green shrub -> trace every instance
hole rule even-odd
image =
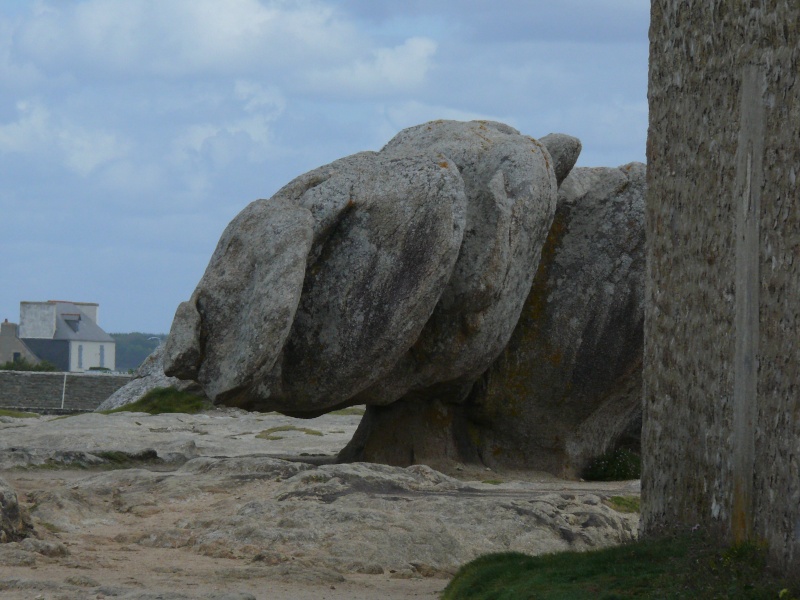
[[[144,412],[152,415],[166,413],[181,413],[192,414],[213,408],[208,400],[194,394],[178,390],[172,386],[166,388],[155,388],[149,392],[138,401],[109,411],[102,411],[106,414],[121,412]]]
[[[13,361],[9,361],[0,365],[0,370],[19,371],[50,372],[55,372],[60,370],[54,365],[47,361],[41,361],[38,363],[31,362],[24,358]]]
[[[593,459],[584,470],[581,476],[586,481],[614,481],[639,479],[641,475],[641,460],[639,454],[624,448],[618,448]]]

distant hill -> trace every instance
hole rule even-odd
[[[120,371],[136,370],[145,359],[167,336],[167,334],[158,334],[134,332],[132,333],[111,333],[110,335],[115,339],[116,345],[116,369]]]

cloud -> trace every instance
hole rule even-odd
[[[258,112],[269,118],[276,118],[282,113],[286,106],[286,100],[277,88],[266,88],[255,81],[239,80],[235,82],[234,93],[236,99],[242,102],[245,111],[250,112]]]
[[[154,162],[143,162],[132,159],[123,159],[114,162],[104,167],[98,175],[98,185],[107,192],[105,204],[109,205],[124,206],[129,205],[132,199],[137,199],[137,209],[155,213],[159,208],[164,209],[164,194],[169,188],[167,183],[168,177],[163,168]]]
[[[117,134],[101,130],[85,128],[53,115],[39,100],[27,100],[17,102],[18,119],[9,123],[0,124],[0,154],[18,154],[39,157],[49,156],[65,165],[74,172],[82,176],[87,176],[100,166],[127,155],[128,146]]]
[[[6,124],[0,124],[0,153],[8,153],[31,154],[42,148],[49,138],[49,112],[38,102],[20,101],[15,105],[19,116],[17,120]]]
[[[66,2],[39,0],[34,11],[14,23],[12,61],[6,61],[5,69],[21,78],[23,74],[44,73],[51,78],[71,78],[79,82],[149,79],[174,80],[215,77],[271,81],[274,87],[306,93],[330,93],[338,96],[360,94],[382,95],[417,88],[424,82],[438,45],[432,38],[415,35],[374,36],[356,26],[356,22],[332,4],[316,0],[171,0],[167,3],[160,0],[89,0]]]
[[[356,53],[363,37],[330,7],[312,0],[260,2],[256,0],[171,0],[167,3],[160,0],[89,0],[68,3],[51,1],[41,1],[33,15],[22,22],[16,34],[18,56],[51,72],[72,71],[83,78],[99,72],[105,75],[175,77],[213,73],[229,75],[253,73],[263,69],[284,70],[305,62],[312,57],[319,62],[333,64],[349,59]]]
[[[99,131],[91,131],[76,127],[65,127],[57,132],[59,146],[62,150],[66,165],[82,176],[87,176],[99,166],[120,158],[126,154],[125,144],[121,144],[116,134]]]
[[[371,51],[368,59],[359,58],[349,64],[334,68],[312,70],[307,74],[306,85],[316,91],[327,91],[341,96],[386,95],[419,87],[425,80],[430,68],[432,59],[438,46],[432,39],[414,37],[393,48],[378,48]]]
[[[227,107],[228,118],[214,122],[193,123],[183,128],[173,139],[170,159],[174,164],[187,166],[206,159],[216,169],[225,167],[236,161],[262,162],[276,152],[272,131],[272,123],[280,117],[286,108],[286,99],[277,89],[263,86],[253,81],[239,80],[234,83],[233,91],[222,103],[233,105]]]
[[[14,36],[14,22],[8,19],[0,18],[0,88],[10,91],[31,89],[46,82],[45,78],[31,63],[18,63],[13,56]]]

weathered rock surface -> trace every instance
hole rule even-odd
[[[451,401],[462,401],[472,383],[491,363],[508,341],[530,287],[533,274],[532,266],[536,264],[555,210],[556,185],[552,159],[543,145],[502,124],[477,122],[467,124],[443,121],[425,124],[404,130],[388,143],[382,152],[395,156],[431,151],[454,162],[463,178],[467,200],[465,231],[458,258],[437,306],[419,337],[388,374],[357,396],[357,402],[372,405],[387,405],[410,393],[419,398],[435,399],[446,393]]]
[[[421,402],[412,397],[388,407],[369,407],[357,434],[342,455],[342,460],[364,460],[402,465],[420,461],[435,465],[447,460],[472,460],[486,465],[543,469],[562,476],[577,476],[589,460],[621,442],[637,445],[641,426],[641,362],[643,335],[645,164],[633,163],[619,168],[578,168],[573,171],[560,187],[558,208],[532,287],[511,340],[490,369],[476,383],[466,404],[459,407],[445,401]]]
[[[34,515],[66,532],[77,532],[86,526],[86,518],[114,520],[120,514],[134,514],[159,525],[121,535],[119,542],[147,547],[186,548],[199,553],[222,557],[236,556],[273,565],[291,562],[306,568],[323,568],[341,580],[342,574],[424,568],[441,575],[454,572],[459,565],[484,552],[507,550],[543,552],[600,547],[629,540],[635,535],[636,519],[608,508],[595,493],[559,493],[537,490],[533,484],[467,484],[422,466],[401,468],[370,464],[312,466],[275,459],[247,459],[196,458],[171,473],[131,470],[102,473],[81,479],[77,490],[37,494]],[[212,489],[236,488],[237,499],[218,497],[217,510],[183,518],[167,528],[156,515],[169,512],[169,503],[187,503],[193,506]]]
[[[60,419],[48,417],[0,422],[0,475],[17,489],[41,539],[0,545],[0,595],[15,600],[38,594],[68,599],[103,596],[133,599],[238,598],[271,596],[293,598],[404,598],[440,590],[445,582],[425,583],[449,575],[464,562],[485,552],[513,550],[534,553],[600,547],[630,540],[635,534],[638,516],[614,511],[606,501],[613,495],[637,495],[638,482],[594,483],[564,482],[539,472],[519,481],[502,472],[463,468],[469,480],[457,479],[422,465],[403,468],[372,464],[312,464],[316,454],[332,459],[356,428],[360,416],[331,414],[312,420],[226,409],[197,415],[89,414]],[[90,454],[97,462],[85,462]]]
[[[160,344],[147,358],[137,370],[130,382],[118,390],[98,406],[97,411],[110,410],[133,403],[139,400],[150,391],[156,388],[174,387],[182,391],[194,393],[200,396],[204,395],[202,389],[196,382],[181,380],[175,377],[169,377],[164,374],[164,345]]]
[[[32,527],[29,519],[25,511],[19,505],[16,492],[4,479],[0,478],[0,544],[11,542],[25,538],[30,534]]]
[[[229,225],[191,301],[180,309],[167,345],[169,358],[194,354],[177,350],[189,322],[201,328],[202,349],[196,377],[212,399],[235,406],[314,412],[339,404],[382,375],[413,342],[430,315],[449,276],[461,242],[465,197],[456,166],[430,154],[391,159],[375,153],[361,153],[322,167],[289,184],[269,201],[255,201]],[[183,377],[193,375],[191,368],[176,358],[166,369]],[[194,309],[197,316],[193,321],[187,316]]]
[[[225,408],[195,415],[177,414],[150,415],[145,413],[120,412],[109,415],[94,413],[71,416],[67,418],[9,419],[7,423],[0,422],[0,470],[37,466],[81,468],[124,465],[133,462],[157,465],[179,465],[197,456],[251,456],[274,457],[305,454],[332,459],[351,437],[361,418],[361,414],[332,415],[300,421],[283,415],[251,413],[238,409]]]
[[[533,466],[564,476],[577,476],[589,460],[612,447],[631,429],[637,446],[641,421],[641,376],[643,344],[644,279],[645,269],[644,209],[646,165],[635,162],[618,168],[576,168],[560,187],[558,209],[534,284],[515,333],[506,349],[474,389],[467,418],[481,424],[481,457],[486,464],[508,463]]]
[[[390,404],[409,393],[435,398],[444,388],[454,400],[463,400],[471,384],[506,345],[529,289],[535,265],[555,211],[557,179],[573,165],[581,144],[569,136],[553,136],[550,148],[500,123],[436,121],[402,131],[379,153],[367,152],[348,157],[297,178],[269,200],[254,201],[226,229],[206,272],[191,299],[179,307],[166,348],[165,372],[183,378],[197,380],[214,401],[245,408],[311,415],[348,404]]]
[[[539,140],[547,149],[554,161],[554,171],[556,176],[557,184],[560,187],[562,183],[572,170],[582,150],[582,145],[579,139],[568,135],[562,134],[552,133],[539,139]]]

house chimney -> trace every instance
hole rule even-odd
[[[17,325],[9,322],[7,318],[6,318],[3,323],[0,323],[0,335],[7,337],[17,337],[18,335]]]

